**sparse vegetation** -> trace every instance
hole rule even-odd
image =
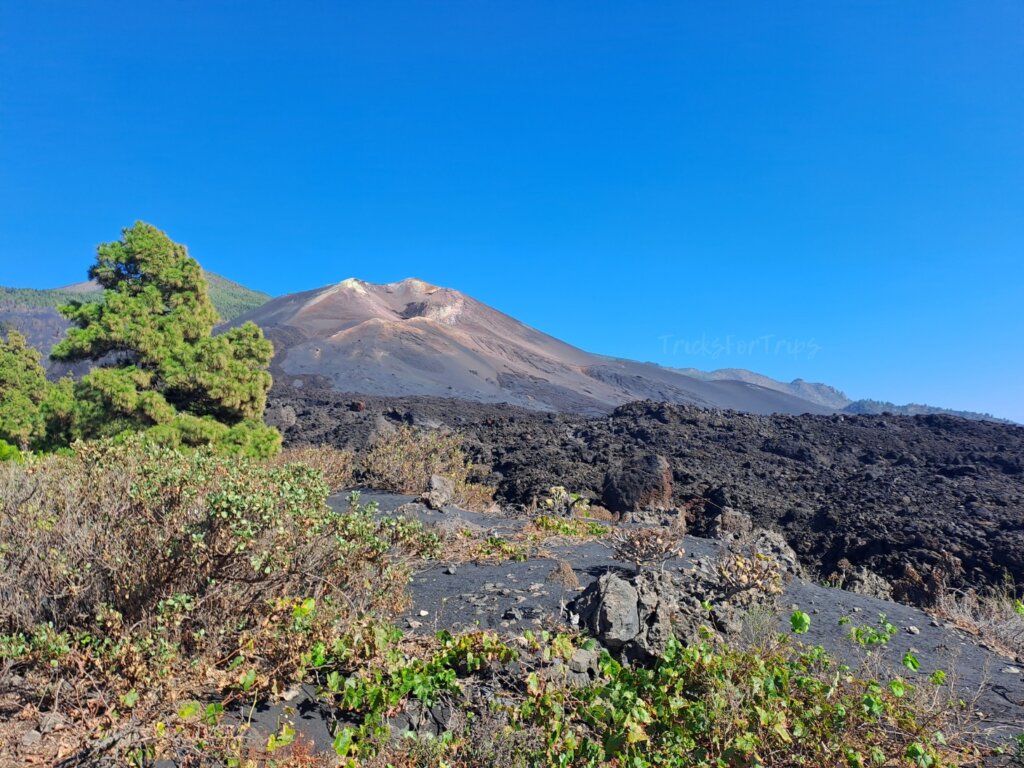
[[[528,550],[523,544],[498,536],[487,536],[484,540],[478,543],[472,552],[471,559],[486,561],[491,560],[500,562],[505,561],[521,562],[528,559]]]
[[[505,734],[525,734],[509,764],[527,766],[695,766],[899,765],[912,766],[966,765],[974,753],[953,731],[939,733],[946,724],[941,712],[957,706],[940,687],[926,679],[916,684],[937,694],[938,704],[922,710],[917,699],[911,703],[912,683],[862,679],[817,647],[809,648],[777,637],[771,647],[753,653],[704,642],[685,647],[674,641],[654,665],[625,667],[604,653],[599,661],[600,677],[595,683],[574,688],[558,673],[577,648],[587,643],[573,637],[525,634],[518,652],[507,657],[493,638],[486,651],[492,675],[513,659],[520,671],[506,682],[506,702],[481,714],[481,740],[489,744],[494,720],[505,724]],[[480,757],[480,746],[471,724],[440,741],[413,740],[388,749],[388,765],[443,765],[463,767],[496,764]],[[444,679],[457,699],[473,690],[470,677],[454,669],[456,676]],[[442,638],[442,653],[450,653],[450,639]],[[423,762],[428,744],[430,762]]]
[[[646,567],[657,566],[662,567],[666,561],[675,557],[681,557],[685,552],[680,538],[671,528],[619,528],[609,536],[612,546],[614,559],[632,564],[638,573]]]
[[[312,468],[320,473],[332,493],[351,487],[356,469],[356,459],[353,452],[325,445],[309,445],[296,447],[287,447],[272,460],[275,465],[282,466],[290,464],[299,464]]]
[[[136,440],[125,444],[81,443],[71,453],[0,466],[0,675],[17,668],[24,677],[20,707],[46,702],[76,727],[82,740],[103,732],[120,733],[130,719],[145,718],[151,727],[171,715],[174,702],[208,699],[213,691],[228,701],[280,691],[319,665],[319,657],[362,633],[368,625],[402,607],[410,563],[437,554],[438,539],[412,520],[383,518],[354,498],[350,510],[335,513],[326,503],[328,489],[318,472],[298,464],[275,466],[248,459],[223,458],[205,449],[183,453]]]
[[[770,557],[757,550],[755,546],[743,543],[735,543],[718,554],[716,565],[723,584],[735,592],[755,590],[765,595],[780,595],[783,591],[783,574],[776,559]]]
[[[526,633],[516,642],[486,632],[409,638],[387,623],[405,603],[404,587],[415,562],[440,555],[443,542],[417,522],[380,516],[355,493],[343,513],[326,506],[328,487],[321,473],[296,461],[302,453],[266,461],[222,457],[207,449],[182,452],[138,439],[124,443],[79,443],[68,453],[0,465],[0,672],[12,694],[0,702],[8,711],[57,712],[70,724],[46,752],[49,761],[86,747],[93,763],[134,764],[170,755],[197,754],[205,764],[327,766],[288,724],[255,749],[243,739],[236,711],[303,681],[314,683],[320,703],[338,713],[331,759],[345,766],[613,766],[966,765],[977,753],[959,734],[962,706],[944,676],[919,674],[912,659],[904,659],[905,676],[867,677],[833,660],[821,649],[768,633],[746,650],[705,639],[685,647],[672,640],[663,658],[650,665],[623,666],[606,653],[599,658],[597,679],[582,685],[565,676],[570,658],[595,646],[584,637]],[[439,739],[416,735],[395,743],[389,723],[398,712],[439,706],[452,713],[447,732]],[[630,529],[620,545],[630,561],[651,564],[678,551],[666,529]],[[484,537],[480,554],[514,560],[524,552],[522,543]],[[348,460],[329,452],[304,456],[344,476]],[[793,613],[792,631],[805,633],[812,617]]]
[[[611,529],[607,526],[597,522],[576,518],[553,517],[548,515],[541,515],[532,519],[531,524],[534,529],[543,534],[561,536],[580,539],[599,538],[609,535]]]
[[[1019,595],[1021,594],[1011,583],[1001,587],[982,590],[961,590],[943,589],[939,593],[934,611],[938,616],[1000,649],[1009,656],[1024,657],[1024,602]]]
[[[485,509],[493,504],[494,489],[477,481],[473,465],[466,458],[462,449],[462,438],[459,434],[437,430],[418,430],[403,424],[393,432],[378,435],[363,458],[358,475],[360,481],[370,487],[400,493],[418,494],[427,490],[432,476],[439,475],[453,481],[456,502],[470,509]]]
[[[540,507],[549,514],[567,517],[574,515],[585,517],[589,513],[590,505],[590,500],[581,494],[570,492],[563,486],[554,486],[549,489],[548,494],[540,500]]]
[[[558,559],[553,570],[546,577],[546,581],[556,584],[564,590],[579,590],[582,586],[572,566],[567,560]]]

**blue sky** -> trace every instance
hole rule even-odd
[[[982,410],[1024,419],[1024,3],[1004,2],[517,2],[132,2],[6,0],[0,11],[0,284],[51,287],[82,279],[95,247],[138,218],[160,225],[212,270],[277,295],[356,277],[386,282],[412,275],[461,290],[558,337],[594,351],[679,366],[749,368],[777,377],[826,381],[852,395]]]

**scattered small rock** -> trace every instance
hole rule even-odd
[[[65,728],[69,721],[62,715],[56,712],[50,712],[43,717],[40,722],[39,729],[42,734],[47,734]]]
[[[22,736],[21,743],[24,747],[33,747],[39,744],[42,739],[42,734],[37,730],[34,729],[27,732]]]

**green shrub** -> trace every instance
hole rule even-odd
[[[355,458],[352,452],[325,445],[306,445],[308,446],[288,447],[272,459],[273,464],[280,465],[297,463],[319,470],[332,493],[352,486],[355,469]]]
[[[702,642],[686,647],[672,641],[661,659],[648,666],[623,666],[604,653],[599,660],[600,678],[579,688],[569,683],[564,674],[569,659],[589,642],[566,636],[525,633],[513,647],[484,632],[453,638],[444,632],[430,652],[411,655],[396,632],[373,652],[384,659],[370,670],[338,672],[325,687],[324,695],[361,724],[339,730],[335,744],[346,766],[363,765],[383,748],[386,754],[372,765],[409,766],[444,765],[455,768],[485,765],[512,765],[565,768],[693,766],[698,768],[820,766],[965,766],[978,758],[975,749],[957,742],[952,728],[942,733],[952,712],[951,692],[926,679],[918,683],[926,696],[913,698],[914,686],[897,677],[887,681],[861,678],[816,647],[810,648],[778,638],[772,647],[753,652]],[[462,726],[425,750],[420,739],[387,748],[386,716],[414,700],[429,706],[440,699],[463,709]],[[506,763],[494,762],[493,722],[503,722],[504,739],[530,733],[515,755],[505,754]],[[493,681],[501,681],[501,704],[490,700]]]
[[[540,500],[540,507],[550,514],[565,516],[579,515],[584,517],[589,513],[590,505],[590,500],[578,493],[569,492],[564,486],[554,486],[549,489],[548,494]]]
[[[0,442],[0,462],[11,461],[19,463],[23,462],[24,459],[20,451],[14,446],[1,439]]]
[[[600,538],[608,535],[610,531],[609,527],[598,522],[575,518],[554,517],[549,515],[539,515],[531,521],[532,525],[543,533],[574,538]]]
[[[237,691],[250,696],[279,690],[322,664],[330,649],[344,648],[365,626],[404,607],[410,565],[438,553],[439,540],[415,521],[379,517],[375,508],[353,497],[349,510],[337,512],[326,504],[328,489],[318,471],[297,463],[282,465],[220,456],[208,450],[180,452],[141,440],[76,444],[70,455],[50,456],[22,465],[0,464],[0,660],[20,666],[36,689],[31,695],[47,697],[64,685],[75,694],[60,698],[70,722],[97,727],[97,712],[75,709],[92,701],[108,702],[99,709],[106,719],[125,696],[138,716],[148,710],[154,723],[174,699],[209,697],[211,691]]]

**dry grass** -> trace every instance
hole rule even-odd
[[[378,435],[361,461],[358,476],[363,483],[375,489],[407,494],[419,494],[427,491],[432,475],[439,475],[452,481],[455,487],[455,502],[468,510],[483,511],[493,507],[494,489],[479,482],[473,465],[466,458],[462,449],[462,438],[458,434],[437,430],[421,431],[404,425],[391,432]]]
[[[1024,658],[1024,603],[1018,596],[1018,591],[1009,585],[980,592],[972,590],[963,591],[947,588],[939,591],[933,612],[939,617],[985,642],[994,649],[1010,657],[1020,659]]]
[[[336,448],[328,445],[289,446],[270,461],[276,466],[284,466],[290,464],[300,464],[318,470],[332,493],[352,487],[356,468],[355,456],[353,452]]]
[[[442,745],[437,740],[415,739],[393,745],[379,756],[366,762],[366,768],[436,768],[441,765],[450,768],[528,768],[537,764],[530,759],[543,749],[546,733],[539,727],[527,727],[513,722],[506,711],[496,710],[482,712],[471,720],[457,712],[451,724],[452,737],[449,745]]]
[[[579,590],[581,586],[579,579],[574,570],[569,562],[563,559],[559,559],[554,569],[550,572],[546,578],[547,581],[558,585],[564,589],[573,590]]]

